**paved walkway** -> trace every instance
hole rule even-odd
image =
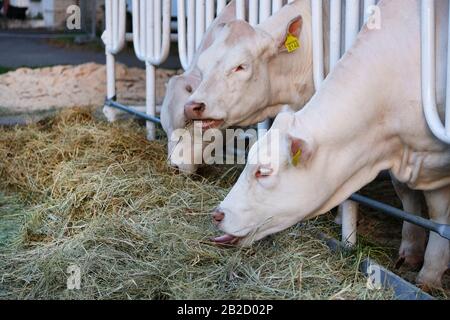
[[[25,66],[32,67],[40,67],[56,65],[64,65],[68,64],[73,65],[91,62],[105,64],[105,55],[101,50],[97,50],[83,46],[66,48],[50,44],[48,39],[67,38],[68,34],[43,33],[16,31],[0,31],[0,66],[10,68],[16,68]],[[118,61],[130,67],[144,67],[144,63],[138,60],[131,49],[126,49],[118,55]],[[176,52],[173,52],[168,59],[162,66],[163,68],[174,69],[180,68],[180,64]]]

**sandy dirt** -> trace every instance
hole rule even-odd
[[[0,76],[0,115],[7,115],[40,112],[48,110],[59,109],[77,106],[102,106],[106,93],[106,70],[104,65],[91,63],[74,66],[59,66],[37,69],[21,68]],[[138,68],[129,68],[117,63],[116,71],[118,100],[127,104],[143,104],[145,100],[145,70]],[[157,104],[161,103],[165,93],[165,82],[178,71],[158,69],[156,82]]]

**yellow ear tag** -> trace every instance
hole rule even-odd
[[[300,44],[298,38],[293,35],[290,33],[289,32],[285,42],[285,46],[289,53],[291,53],[295,51],[300,48]]]
[[[296,154],[292,157],[292,163],[294,167],[298,166],[302,154],[302,150],[300,149],[299,149]]]

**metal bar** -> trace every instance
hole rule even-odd
[[[217,17],[225,7],[226,5],[226,0],[217,0]]]
[[[391,206],[369,198],[363,196],[358,194],[355,194],[350,197],[351,200],[380,211],[388,215],[408,222],[413,224],[424,228],[434,232],[445,238],[450,240],[450,225],[439,224],[435,222],[407,212],[401,210]]]
[[[145,120],[152,122],[156,124],[160,124],[161,122],[159,118],[149,115],[143,112],[138,111],[119,103],[111,99],[106,99],[105,101],[105,105],[114,108],[116,108],[123,111],[134,115]]]
[[[162,16],[162,9],[161,0],[154,0],[154,30],[153,53],[154,57],[159,57],[161,50],[162,27],[161,14]]]
[[[274,12],[274,10],[279,10],[278,5],[279,4],[275,4],[275,0],[274,2],[273,0],[271,5],[271,0],[260,0],[259,3],[259,14],[258,23],[262,22],[271,16]],[[258,132],[258,136],[259,138],[263,136],[267,131],[270,127],[270,120],[265,120],[257,125]],[[258,10],[258,9],[253,3],[252,10]]]
[[[341,57],[341,32],[342,0],[331,0],[330,5],[330,68],[332,71]]]
[[[185,0],[178,0],[177,4],[177,8],[178,40],[178,48],[181,64],[184,70],[188,69],[190,63],[189,58],[187,52],[187,46],[186,23],[186,19]]]
[[[280,10],[283,5],[283,1],[281,0],[272,0],[272,14],[274,14],[278,11]]]
[[[188,14],[187,21],[187,46],[188,58],[189,66],[193,60],[196,48],[195,41],[196,36],[195,31],[196,24],[195,19],[196,14],[195,5],[195,1],[193,0],[187,0],[187,10]]]
[[[125,0],[105,0],[105,13],[106,17],[105,21],[106,37],[104,40],[106,49],[110,54],[116,54],[122,50],[124,46],[125,42],[125,38],[126,12],[126,5]]]
[[[422,94],[424,113],[429,127],[433,134],[440,140],[445,143],[450,144],[450,133],[448,133],[439,116],[436,99],[436,60],[435,37],[436,33],[435,24],[435,4],[434,0],[422,0],[421,5],[421,37],[422,59]],[[449,105],[447,102],[447,118],[448,114]]]
[[[249,3],[249,15],[248,20],[250,25],[255,26],[258,24],[259,20],[259,1],[257,0],[250,0]]]
[[[209,28],[213,21],[215,16],[215,1],[213,0],[206,0],[206,28]]]
[[[359,0],[346,0],[346,9],[345,40],[345,49],[346,51],[351,48],[360,30],[359,26],[360,18],[360,4]]]
[[[196,3],[196,26],[195,30],[196,36],[196,49],[198,49],[201,43],[202,39],[202,35],[204,34],[205,30],[205,22],[206,4],[205,0],[197,0]]]
[[[116,95],[116,86],[115,79],[116,81],[115,64],[115,59],[114,55],[106,51],[106,60],[107,80],[107,98],[110,99],[114,99]]]
[[[105,21],[106,37],[104,40],[107,53],[111,52],[112,45],[113,31],[113,27],[112,6],[112,0],[106,0],[105,3]]]
[[[374,280],[383,288],[388,289],[392,289],[396,298],[400,300],[434,300],[436,299],[412,284],[379,264],[370,258],[366,258],[359,265],[359,269],[368,279],[368,284]],[[332,252],[346,252],[351,253],[351,248],[345,245],[341,242],[323,233],[319,233],[318,238],[326,243]]]
[[[383,287],[392,289],[397,299],[402,300],[435,300],[435,298],[421,290],[417,287],[413,285],[394,273],[380,265],[371,259],[368,258],[361,262],[360,266],[360,271],[370,279],[367,280],[374,280],[378,282]]]
[[[446,101],[445,122],[445,126],[446,130],[445,132],[448,137],[450,137],[450,46],[448,46],[447,51],[447,76]],[[449,11],[449,21],[448,34],[450,34],[450,8]]]
[[[259,10],[260,8],[259,17],[259,23],[263,22],[265,20],[269,17],[270,17],[272,11],[270,10],[272,9],[271,2],[270,0],[260,0],[259,3]]]
[[[149,62],[146,62],[146,114],[151,118],[155,118],[156,112],[156,67]],[[155,140],[156,136],[156,129],[154,121],[147,121],[146,125],[147,129],[147,139],[151,141],[151,140]]]
[[[341,212],[342,216],[342,243],[348,246],[355,246],[357,239],[357,222],[358,208],[358,204],[352,201],[346,201],[341,204],[339,208]]]
[[[364,0],[364,23],[366,23],[371,15],[370,8],[376,4],[376,0]]]
[[[312,33],[313,37],[312,41],[313,51],[313,69],[314,81],[316,92],[320,86],[324,79],[324,70],[323,31],[323,10],[322,12],[323,5],[322,0],[316,0],[311,2],[312,14]]]
[[[113,48],[117,47],[118,43],[118,39],[113,35],[118,35],[119,33],[119,24],[117,20],[117,18],[119,15],[119,11],[118,2],[111,0],[112,2],[112,14],[113,20],[112,28],[112,36],[111,40],[112,46]]]
[[[243,0],[236,0],[236,19],[243,20],[247,19],[246,18],[245,5],[245,1]]]

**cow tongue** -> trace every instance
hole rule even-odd
[[[207,129],[214,128],[219,126],[224,122],[221,120],[202,120],[202,127],[203,129]]]
[[[224,244],[229,244],[234,242],[237,238],[237,237],[228,234],[224,234],[224,235],[217,237],[216,237],[212,239],[215,243]]]

